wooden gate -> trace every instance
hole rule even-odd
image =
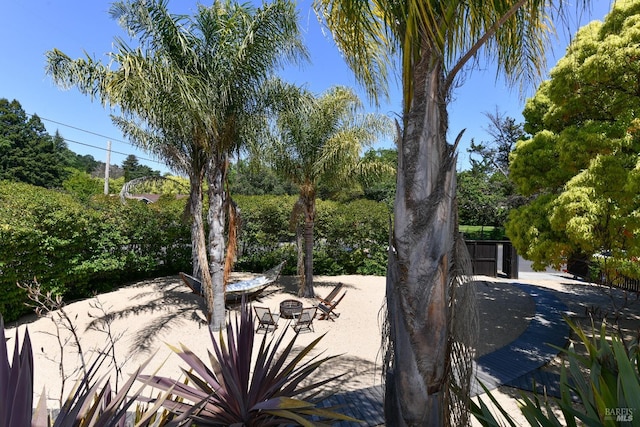
[[[501,241],[502,245],[502,271],[508,278],[512,278],[517,279],[519,269],[518,256],[517,252],[515,248],[509,240]]]
[[[501,272],[509,278],[518,278],[518,259],[516,251],[510,241],[506,240],[502,241],[490,240],[466,240],[466,244],[469,251],[472,262],[473,270],[473,274],[494,277],[498,277],[499,254],[502,253],[502,259]]]

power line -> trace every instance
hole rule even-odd
[[[85,146],[104,151],[110,151],[105,148],[93,145],[86,143],[81,142],[68,139],[63,137],[62,139],[66,142],[72,143]],[[144,160],[167,166],[164,163],[156,160],[140,157],[136,156],[138,160]],[[109,150],[113,153],[128,156],[132,154],[130,153],[126,153],[113,150]]]
[[[84,129],[78,127],[42,117],[36,114],[26,113],[27,115],[32,117],[35,115],[40,119],[49,122],[57,124],[63,126],[86,133],[113,141],[123,143],[135,147],[134,145],[129,142],[116,138],[114,138],[91,131]],[[66,142],[77,144],[104,151],[109,151],[105,148],[77,141],[72,140],[62,137],[62,139]],[[140,160],[148,161],[166,166],[165,163],[156,160],[135,156]],[[113,153],[128,156],[132,153],[125,153],[112,150],[110,151]]]
[[[91,131],[84,129],[78,127],[42,117],[36,114],[26,113],[27,115],[32,116],[36,115],[40,119],[49,122],[57,124],[63,126],[76,130],[86,133],[101,137],[109,140],[122,143],[133,146],[130,142],[111,137],[107,136]]]

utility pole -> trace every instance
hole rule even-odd
[[[104,194],[107,195],[109,194],[109,177],[110,161],[111,145],[111,141],[107,141],[107,153],[105,169],[104,191]]]

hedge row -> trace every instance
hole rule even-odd
[[[386,271],[388,235],[390,216],[387,206],[383,203],[366,200],[358,200],[344,204],[331,201],[318,200],[314,237],[314,274],[323,275],[358,274],[384,275]],[[296,196],[237,196],[235,199],[240,209],[242,218],[237,269],[252,271],[262,271],[270,268],[282,260],[286,260],[284,274],[295,274],[297,254],[295,243],[295,227],[291,226],[291,213],[296,200]]]
[[[36,279],[45,290],[62,295],[67,301],[111,290],[116,285],[143,278],[191,270],[191,251],[189,225],[185,218],[185,200],[176,200],[173,196],[160,199],[158,203],[147,205],[141,202],[131,202],[123,205],[117,197],[96,197],[87,202],[82,202],[65,193],[19,183],[0,181],[0,312],[7,322],[31,311],[25,304],[27,295],[16,284],[27,284]],[[384,204],[363,200],[345,204],[318,200],[314,262],[314,274],[384,274],[386,267],[386,250],[389,222],[388,210]],[[295,233],[290,230],[290,215],[296,198],[288,196],[243,196],[236,199],[241,212],[240,251],[236,270],[263,271],[283,260],[288,260],[284,274],[295,274],[296,258]]]
[[[44,290],[63,295],[67,301],[112,289],[114,285],[132,280],[170,273],[187,268],[190,257],[190,236],[188,227],[180,220],[184,206],[184,201],[164,200],[157,204],[131,203],[123,205],[117,197],[97,197],[86,203],[81,203],[67,194],[29,185],[4,181],[0,183],[0,285],[3,290],[0,300],[0,312],[8,322],[31,310],[25,306],[25,294],[15,283],[27,284],[37,280]]]

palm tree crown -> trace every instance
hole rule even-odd
[[[538,80],[545,65],[545,45],[552,28],[550,3],[542,0],[501,0],[497,1],[415,0],[396,1],[382,0],[314,0],[314,6],[331,31],[348,64],[366,88],[369,95],[377,101],[380,93],[386,95],[390,67],[399,66],[402,79],[404,111],[407,112],[416,88],[415,69],[425,57],[429,57],[427,67],[438,66],[442,68],[446,91],[451,89],[457,75],[472,59],[476,65],[481,53],[486,62],[496,64],[498,73],[503,74],[512,82],[529,82]],[[563,11],[560,6],[555,12]]]
[[[224,324],[224,290],[221,266],[224,262],[224,233],[226,198],[224,190],[229,156],[243,146],[256,129],[262,129],[265,116],[281,97],[287,96],[276,91],[287,86],[272,80],[273,73],[280,65],[306,58],[307,54],[301,42],[295,6],[288,1],[276,0],[259,8],[226,0],[214,2],[211,7],[200,6],[193,17],[169,14],[167,0],[134,0],[113,3],[111,14],[138,42],[137,48],[130,47],[122,39],[116,39],[116,50],[110,54],[111,64],[105,65],[88,57],[74,60],[55,49],[47,54],[48,72],[60,86],[66,87],[75,86],[82,92],[98,99],[105,105],[118,106],[122,115],[114,120],[134,142],[165,159],[171,167],[188,174],[191,182],[190,206],[193,221],[192,236],[195,258],[202,273],[212,329],[218,329]],[[202,223],[202,182],[205,177],[208,181],[209,205],[207,212],[209,235],[205,237]]]
[[[301,108],[280,114],[276,124],[276,139],[273,150],[272,162],[275,171],[299,188],[299,199],[296,205],[304,215],[305,248],[303,281],[300,291],[301,296],[313,296],[313,273],[312,260],[313,238],[313,224],[315,220],[315,202],[319,183],[331,186],[343,186],[357,182],[360,177],[389,171],[381,163],[364,162],[362,158],[363,150],[383,135],[391,133],[392,124],[386,117],[375,114],[359,114],[362,107],[361,102],[352,90],[344,87],[334,87],[317,99],[307,92],[301,94]]]

